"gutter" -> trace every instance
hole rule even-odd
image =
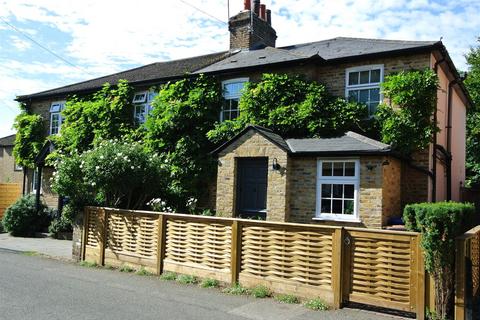
[[[447,132],[447,140],[446,153],[445,155],[447,160],[446,164],[447,184],[447,201],[450,201],[452,197],[452,179],[451,166],[452,156],[451,151],[452,117],[452,96],[453,86],[459,83],[457,79],[453,79],[455,80],[450,81],[448,87],[448,93],[447,116],[447,124],[446,128]]]

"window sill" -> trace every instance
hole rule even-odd
[[[315,221],[325,221],[340,222],[355,223],[359,223],[363,222],[361,220],[357,218],[345,219],[330,217],[315,217],[311,219]]]

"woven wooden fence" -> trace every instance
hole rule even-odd
[[[11,205],[20,197],[22,192],[21,189],[21,185],[19,184],[7,183],[2,183],[4,184],[0,184],[0,219],[2,218],[6,209]]]
[[[455,320],[480,319],[480,226],[477,226],[456,239],[456,252],[455,295]]]
[[[264,284],[277,293],[288,293],[303,297],[320,297],[337,308],[350,301],[417,313],[418,319],[423,319],[425,304],[424,279],[425,275],[422,256],[419,250],[419,235],[415,233],[259,221],[111,209],[88,207],[85,211],[83,250],[83,260],[116,266],[128,265],[134,268],[142,267],[157,274],[169,271],[216,279],[229,283],[239,283],[248,287]]]

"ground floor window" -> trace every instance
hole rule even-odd
[[[316,214],[317,218],[335,219],[344,220],[358,220],[358,205],[359,183],[359,161],[356,159],[341,160],[335,159],[318,160],[317,173],[317,203]]]

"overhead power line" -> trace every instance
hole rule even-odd
[[[191,4],[186,1],[182,0],[179,1],[190,7],[218,21],[226,25],[228,25],[228,23],[223,20],[220,19],[205,11]]]
[[[57,58],[69,65],[83,72],[93,76],[95,74],[93,74],[69,61],[42,44],[34,39],[26,33],[22,31],[10,23],[4,18],[0,16],[0,20],[2,21],[13,30],[20,34],[27,39],[38,46]]]

